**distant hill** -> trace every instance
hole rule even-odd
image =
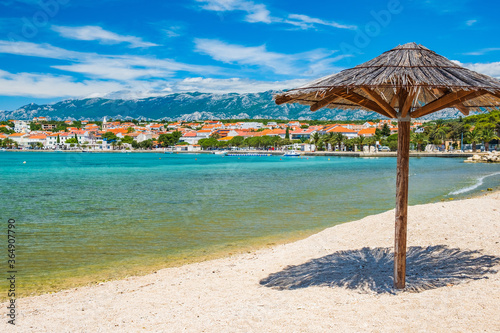
[[[359,120],[384,118],[376,113],[359,110],[350,110],[322,109],[313,113],[305,106],[293,104],[276,105],[273,100],[273,96],[277,91],[266,91],[268,92],[241,94],[236,93],[224,94],[200,93],[178,93],[160,97],[131,100],[98,98],[66,100],[54,104],[40,105],[32,103],[13,111],[0,111],[0,120],[15,119],[30,119],[41,116],[49,117],[53,120],[85,120],[99,120],[106,116],[110,118],[156,120],[160,119],[171,120],[183,120],[190,121],[204,119],[291,119],[340,120]],[[459,112],[449,109],[436,114],[432,114],[432,118],[451,118],[459,116]]]

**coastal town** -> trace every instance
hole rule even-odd
[[[264,145],[275,147],[277,143],[296,144],[301,150],[308,151],[314,150],[314,137],[334,134],[347,140],[361,137],[370,138],[376,135],[377,129],[381,130],[385,126],[392,134],[397,133],[397,127],[388,120],[377,122],[368,121],[361,124],[344,124],[310,125],[305,121],[275,122],[238,122],[226,123],[216,120],[208,120],[201,122],[180,122],[165,123],[151,122],[107,121],[105,117],[102,122],[82,121],[77,122],[69,120],[64,121],[64,131],[54,131],[58,125],[50,122],[46,117],[38,117],[30,121],[22,120],[8,120],[14,126],[4,125],[0,126],[14,132],[10,134],[4,133],[0,134],[0,140],[9,139],[17,148],[62,149],[69,149],[85,148],[95,150],[134,149],[135,148],[157,148],[165,146],[162,135],[167,136],[178,132],[178,140],[171,145],[177,150],[193,151],[203,149],[201,144],[206,139],[216,140],[219,146],[240,146],[245,139],[266,137],[270,138],[271,145]],[[412,126],[413,130],[418,130],[422,123],[416,121]]]
[[[183,152],[223,149],[228,150],[244,149],[265,150],[280,150],[291,149],[304,152],[319,151],[395,151],[397,146],[398,123],[388,120],[356,121],[339,123],[311,121],[223,120],[209,120],[194,122],[168,122],[128,120],[107,120],[105,116],[102,121],[80,120],[53,121],[46,117],[36,117],[31,120],[11,120],[0,122],[0,144],[2,149],[86,151],[100,151],[167,150]],[[434,150],[448,151],[457,150],[494,150],[498,144],[496,132],[493,128],[496,117],[491,124],[480,119],[472,119],[482,116],[474,116],[445,123],[441,120],[424,122],[413,121],[411,125],[412,139],[412,148],[417,151]]]

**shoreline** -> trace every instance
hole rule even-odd
[[[149,275],[161,270],[220,259],[235,255],[240,255],[254,251],[262,250],[303,240],[327,229],[332,228],[338,225],[347,224],[358,220],[345,220],[329,226],[325,228],[324,226],[305,230],[299,230],[253,238],[249,240],[234,242],[232,244],[220,245],[215,247],[193,250],[170,256],[163,261],[157,259],[153,262],[147,264],[127,266],[118,273],[116,267],[111,267],[84,275],[53,276],[50,280],[50,286],[46,285],[39,288],[26,290],[20,298],[34,297],[62,292],[69,290],[87,287],[91,287],[105,282],[118,281],[132,277],[139,277]],[[441,199],[427,204],[452,201],[466,200],[480,197],[494,193],[500,193],[500,187],[495,187],[490,191],[482,190],[479,192],[474,192],[457,200],[453,197]],[[8,300],[4,295],[0,295],[0,303]],[[362,218],[366,218],[373,215],[368,215]],[[48,284],[49,280],[43,282]],[[382,212],[375,215],[385,213]],[[59,287],[52,287],[55,285]]]
[[[103,331],[129,330],[136,331],[146,328],[150,330],[227,331],[241,330],[268,331],[298,330],[321,331],[336,328],[347,331],[372,330],[396,331],[405,327],[411,331],[449,329],[453,331],[476,331],[500,329],[499,323],[493,320],[500,300],[500,274],[487,274],[488,279],[482,277],[418,292],[386,293],[370,292],[342,287],[325,287],[320,285],[288,290],[278,290],[264,286],[261,282],[286,269],[290,265],[302,265],[310,260],[341,251],[350,251],[363,248],[392,247],[394,209],[386,212],[334,226],[297,241],[205,261],[163,269],[151,274],[66,290],[52,294],[18,299],[18,330],[32,332],[53,331],[62,325],[73,331],[98,328]],[[500,190],[492,193],[481,193],[470,199],[439,202],[409,207],[408,247],[441,245],[454,249],[480,251],[484,254],[500,258],[500,205]],[[5,326],[6,303],[2,303],[0,313],[3,319],[0,327]]]
[[[297,151],[302,156],[308,156],[353,157],[397,157],[397,152],[377,152],[369,153],[359,152],[323,151],[307,152]],[[150,153],[165,154],[165,150],[97,150],[93,151],[73,150],[21,150],[18,149],[14,150],[5,150],[5,152],[32,153],[40,152],[43,153],[95,153],[101,154],[102,153]],[[486,152],[465,152],[460,153],[450,152],[422,152],[410,151],[410,157],[432,157],[455,158],[468,158],[477,155],[481,156],[489,154]],[[245,155],[257,153],[260,154],[266,154],[279,156],[283,155],[284,151],[247,150],[237,150],[230,153]],[[174,152],[166,151],[170,154],[212,154],[213,151],[205,151],[180,151]]]

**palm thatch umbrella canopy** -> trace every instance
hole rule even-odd
[[[324,107],[342,109],[362,109],[376,112],[386,117],[398,119],[398,139],[396,193],[396,228],[394,256],[394,283],[396,288],[402,289],[405,285],[406,261],[406,239],[410,129],[410,120],[450,107],[456,108],[465,115],[469,114],[470,110],[481,111],[500,107],[500,80],[466,69],[421,45],[414,43],[407,43],[388,51],[373,59],[355,67],[316,80],[300,87],[275,96],[276,104],[291,103],[298,103],[310,106],[312,112]]]

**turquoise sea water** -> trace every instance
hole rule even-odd
[[[119,153],[34,153],[0,152],[0,199],[2,234],[6,233],[7,219],[16,219],[18,286],[23,297],[33,292],[40,292],[146,272],[172,264],[230,252],[250,246],[261,246],[270,243],[300,237],[333,225],[392,209],[395,201],[396,158],[311,157],[307,158],[263,157],[227,157],[201,154]],[[489,187],[500,188],[500,166],[492,164],[465,164],[461,158],[410,158],[410,205],[472,195]],[[8,247],[4,239],[0,247]]]

